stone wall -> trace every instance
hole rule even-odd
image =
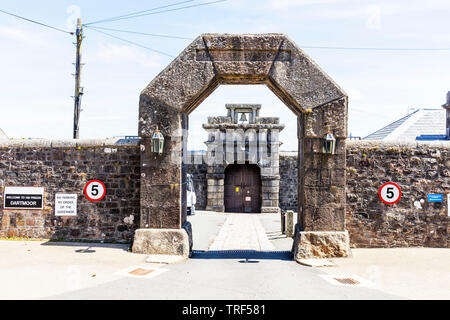
[[[84,240],[128,242],[132,240],[135,229],[139,226],[140,214],[140,150],[137,144],[118,145],[113,141],[106,140],[72,141],[28,141],[0,142],[0,188],[7,186],[40,186],[45,188],[45,210],[3,210],[3,192],[0,193],[0,237],[17,237],[80,241]],[[430,142],[396,143],[356,141],[347,141],[347,198],[346,227],[350,234],[352,247],[405,247],[410,246],[449,247],[449,221],[446,195],[443,203],[427,203],[427,193],[450,194],[450,142]],[[280,208],[297,211],[297,153],[280,152]],[[54,198],[56,193],[78,193],[78,217],[54,217]],[[188,172],[193,173],[197,197],[197,209],[206,208],[207,175],[207,164],[188,165]],[[381,185],[390,181],[400,184],[403,195],[401,201],[393,206],[386,205],[378,199],[378,190]],[[98,178],[105,183],[107,190],[105,199],[97,203],[89,202],[82,193],[86,182]]]
[[[298,152],[280,152],[280,208],[285,211],[288,210],[298,211]]]
[[[74,141],[24,140],[0,142],[0,229],[0,238],[11,238],[15,237],[78,241],[130,242],[139,223],[140,179],[140,160],[139,145],[118,145],[112,140],[84,140]],[[3,190],[4,186],[33,186],[45,188],[44,210],[3,210]],[[78,193],[77,209],[78,213],[76,217],[56,217],[54,211],[55,193]],[[83,192],[86,182],[96,179],[101,180],[106,186],[106,196],[102,201],[94,203],[86,199]]]
[[[449,247],[449,220],[446,194],[450,193],[450,142],[413,142],[409,143],[371,142],[350,141],[347,145],[347,203],[346,222],[351,238],[352,244],[356,247],[402,247],[415,246],[438,247]],[[402,190],[402,197],[399,203],[392,205],[387,205],[381,202],[378,195],[378,190],[385,182],[396,182]],[[427,203],[427,194],[444,194],[444,203]]]
[[[352,247],[406,247],[413,246],[436,247],[449,247],[449,239],[450,229],[446,194],[450,193],[450,142],[413,142],[409,143],[369,141],[347,141],[347,195],[346,228],[350,234]],[[295,154],[281,152],[280,157],[280,171],[282,175],[280,185],[280,206],[284,209],[297,210],[294,204],[297,199],[297,158]],[[392,206],[382,203],[378,195],[379,188],[386,182],[395,182],[401,187],[402,195],[400,202]],[[427,203],[427,197],[429,193],[438,194],[444,194],[444,203]]]
[[[205,210],[207,205],[207,190],[208,186],[207,181],[207,168],[208,168],[207,164],[188,164],[187,167],[187,172],[193,175],[193,181],[197,199],[196,206],[196,210]]]

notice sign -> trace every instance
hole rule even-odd
[[[32,209],[43,209],[44,188],[40,187],[5,187],[4,194],[4,210],[13,209],[25,210]]]
[[[444,199],[443,194],[428,194],[428,202],[443,202]]]
[[[77,194],[56,194],[55,197],[55,216],[76,216],[77,214]]]
[[[447,194],[447,199],[448,213],[449,218],[450,216],[450,194]]]

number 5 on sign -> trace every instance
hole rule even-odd
[[[87,199],[91,200],[89,201],[97,202],[101,200],[105,197],[106,192],[106,188],[104,184],[100,181],[98,180],[94,180],[87,183],[84,190],[84,193]]]
[[[392,205],[400,201],[402,194],[400,187],[397,184],[390,182],[385,184],[379,189],[379,196],[382,201],[386,204],[388,205]]]

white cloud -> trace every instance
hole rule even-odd
[[[114,64],[120,64],[124,62],[129,62],[136,63],[144,67],[149,68],[156,68],[161,69],[163,65],[164,65],[160,56],[156,54],[148,54],[137,48],[128,45],[106,44],[101,43],[94,57],[95,60],[100,60],[105,63]]]
[[[271,0],[267,2],[267,6],[271,8],[278,9],[285,9],[309,5],[329,4],[345,2],[348,0]]]
[[[39,43],[39,38],[34,35],[23,30],[22,29],[5,26],[0,26],[0,38],[5,38],[9,40],[25,42],[36,44]]]
[[[352,101],[358,101],[363,99],[363,96],[360,90],[354,88],[350,88],[346,90],[346,91],[349,97]]]
[[[366,25],[369,29],[373,29],[377,30],[381,29],[381,10],[380,6],[376,5],[369,5],[367,8],[368,15],[366,23]]]
[[[71,15],[67,18],[66,23],[66,25],[67,29],[71,31],[75,31],[77,26],[77,21],[81,16],[81,8],[75,5],[71,5],[67,8],[66,12]]]

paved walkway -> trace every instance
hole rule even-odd
[[[276,249],[269,240],[265,230],[260,220],[258,215],[252,214],[233,214],[228,216],[216,238],[209,248],[209,251],[243,250],[266,251],[273,251]]]

